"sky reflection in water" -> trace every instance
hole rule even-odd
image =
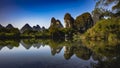
[[[19,46],[17,47],[13,47],[9,45],[9,46],[2,47],[0,53],[0,68],[87,68],[85,67],[91,68],[92,66],[93,65],[97,63],[99,61],[94,61],[92,56],[90,56],[88,60],[85,60],[77,57],[76,54],[71,54],[72,53],[68,51],[72,49],[67,46],[62,46],[61,48],[61,46],[53,48],[51,48],[53,47],[48,45],[34,44],[34,45],[29,47],[29,45],[27,45],[19,43]],[[68,55],[68,59],[66,60],[67,55]],[[70,58],[69,57],[70,54]],[[56,48],[58,49],[55,49]]]

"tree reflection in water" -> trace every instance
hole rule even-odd
[[[68,42],[64,41],[55,41],[48,39],[44,40],[38,39],[23,39],[21,40],[0,40],[0,50],[5,47],[10,48],[8,49],[13,49],[15,47],[19,47],[19,44],[22,44],[23,47],[28,50],[32,47],[39,49],[42,45],[42,47],[47,46],[49,46],[51,50],[51,55],[54,56],[57,54],[59,54],[62,50],[62,49],[64,50],[64,54],[63,55],[66,60],[72,59],[70,58],[73,56],[75,56],[79,58],[79,59],[86,60],[90,60],[92,57],[94,61],[95,60],[99,62],[97,63],[91,63],[91,68],[114,68],[112,67],[118,68],[120,67],[119,62],[120,64],[120,47],[119,43],[110,43],[102,41],[82,41],[82,43],[80,42],[66,41]]]

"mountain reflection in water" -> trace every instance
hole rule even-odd
[[[22,40],[0,40],[0,68],[114,68],[112,67],[118,68],[120,67],[119,62],[120,64],[120,48],[119,44],[111,44],[104,42],[84,41],[82,43],[80,42],[66,41],[68,42],[62,41],[45,40],[35,39],[24,39]]]

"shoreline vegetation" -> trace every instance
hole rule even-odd
[[[19,29],[14,27],[10,24],[9,24],[5,27],[1,25],[0,26],[0,39],[24,39],[29,38],[44,39],[63,40],[67,40],[71,39],[76,40],[91,40],[98,41],[102,40],[109,41],[119,41],[120,39],[120,17],[114,17],[107,19],[102,19],[97,22],[94,24],[93,20],[90,14],[91,13],[85,13],[79,16],[74,20],[70,14],[68,13],[67,12],[64,18],[65,22],[65,26],[64,28],[60,21],[55,19],[54,16],[51,20],[51,23],[49,28],[47,29],[44,27],[42,27],[42,28],[38,25],[32,27],[28,24],[25,24],[19,31]],[[72,21],[73,19],[73,23]]]
[[[97,5],[99,5],[104,6],[99,3],[101,3],[105,0],[98,0],[96,3],[95,9],[91,12],[93,13],[86,12],[78,16],[74,19],[70,13],[66,13],[64,16],[64,21],[65,27],[63,27],[63,25],[59,19],[55,19],[54,17],[51,18],[51,22],[49,28],[41,27],[38,25],[32,27],[28,24],[26,24],[20,29],[16,28],[10,24],[9,24],[5,27],[0,24],[0,39],[24,39],[28,38],[45,39],[62,40],[71,40],[69,39],[76,40],[89,40],[98,41],[103,40],[111,42],[117,41],[118,43],[120,40],[120,13],[119,9],[120,1],[118,1],[114,7],[113,5],[113,9],[117,11],[114,13],[110,11],[106,10],[102,10],[105,8],[99,8],[101,7]],[[107,2],[106,0],[105,2]]]

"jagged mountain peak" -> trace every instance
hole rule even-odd
[[[14,28],[12,24],[9,24],[5,27],[8,29]]]
[[[22,27],[20,31],[23,33],[24,31],[28,30],[32,30],[32,28],[28,23],[26,24]]]
[[[40,29],[42,28],[38,25],[34,26],[33,25],[33,30],[38,31],[42,30]]]

